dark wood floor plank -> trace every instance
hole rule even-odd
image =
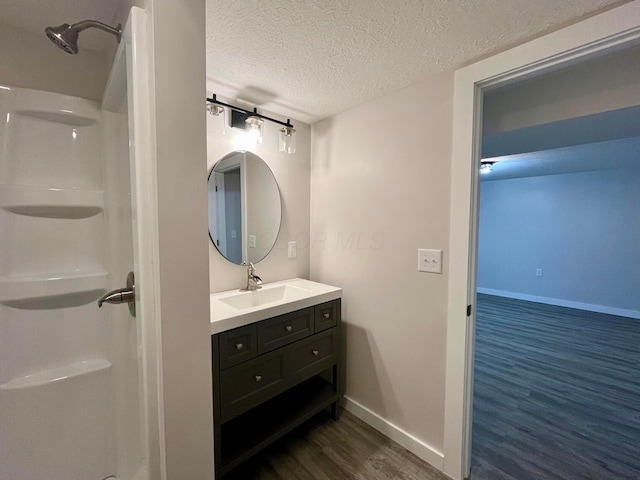
[[[531,480],[640,479],[640,321],[626,318],[479,294],[477,310],[474,385],[472,480]]]
[[[297,480],[302,479],[325,480],[448,480],[448,477],[346,411],[342,411],[339,421],[334,421],[324,412],[292,432],[257,456],[231,472],[225,479],[242,480]]]

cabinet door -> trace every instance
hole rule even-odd
[[[313,325],[312,318],[313,308],[308,308],[262,321],[258,325],[258,355],[271,351],[309,336],[313,333]]]

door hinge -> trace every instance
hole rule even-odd
[[[471,305],[467,305],[466,310],[466,315],[469,316],[471,315],[472,311],[472,307]]]

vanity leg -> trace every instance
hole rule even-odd
[[[339,420],[339,406],[337,401],[331,404],[331,410],[330,414],[332,419],[335,421]]]
[[[214,457],[214,468],[216,472],[222,467],[221,446],[222,441],[221,436],[221,409],[219,391],[218,385],[220,384],[219,367],[218,358],[219,360],[219,346],[218,337],[212,335],[212,382],[213,388],[212,392],[213,400],[213,409]],[[215,473],[215,478],[220,478],[221,474]]]
[[[221,445],[221,428],[219,423],[219,419],[215,419],[214,422],[214,467],[216,472],[222,468]],[[216,473],[214,478],[220,478],[221,474]]]
[[[339,376],[340,372],[339,367],[337,364],[332,367],[333,379],[333,385],[335,393],[340,391],[340,382],[339,384],[340,379]],[[339,418],[339,400],[338,400],[331,404],[331,408],[330,413],[332,419],[337,421]]]

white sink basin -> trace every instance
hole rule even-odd
[[[279,285],[269,288],[263,288],[253,291],[240,291],[235,294],[219,299],[219,301],[238,310],[243,310],[257,307],[277,302],[286,302],[300,299],[308,296],[309,292],[289,285]]]
[[[210,294],[210,312],[211,334],[215,334],[269,318],[340,298],[342,294],[341,288],[297,278],[263,285],[261,289],[251,292],[235,290]]]

